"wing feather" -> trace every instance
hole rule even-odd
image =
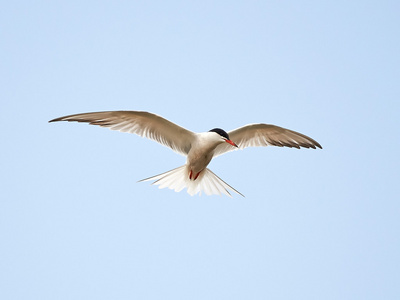
[[[187,155],[190,149],[195,136],[194,133],[167,120],[155,114],[141,111],[106,111],[104,112],[94,112],[70,115],[54,119],[48,122],[64,121],[73,122],[83,122],[108,128],[112,130],[137,134],[137,135],[151,139],[183,155]]]
[[[321,145],[311,138],[303,134],[281,127],[269,124],[251,124],[236,129],[227,133],[231,139],[241,149],[248,147],[272,146],[296,148],[299,149],[302,147],[315,149],[317,147],[322,149]],[[234,150],[234,148],[225,143],[218,146],[217,147],[214,153],[214,157],[222,154],[226,152]]]

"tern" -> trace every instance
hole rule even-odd
[[[270,124],[250,124],[228,132],[216,127],[206,132],[196,133],[177,125],[158,115],[143,111],[103,111],[77,114],[56,118],[48,122],[66,121],[71,122],[83,122],[123,132],[133,133],[150,139],[170,148],[176,152],[187,157],[186,164],[180,167],[158,175],[144,179],[139,181],[152,181],[161,188],[167,187],[178,192],[186,188],[188,193],[192,195],[204,193],[208,195],[214,194],[219,195],[224,194],[231,197],[230,191],[243,195],[212,172],[207,166],[213,158],[230,151],[247,147],[270,146],[297,148],[322,148],[320,144],[308,136],[294,131]]]

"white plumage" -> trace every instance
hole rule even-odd
[[[322,148],[320,144],[309,137],[297,132],[273,125],[265,124],[252,124],[241,127],[227,133],[221,129],[213,129],[208,132],[195,133],[177,125],[157,115],[148,112],[136,111],[108,111],[104,112],[85,113],[66,116],[54,119],[48,122],[68,121],[84,122],[124,132],[133,133],[156,141],[187,157],[186,164],[170,171],[140,181],[154,180],[153,184],[157,184],[161,188],[167,187],[178,192],[186,188],[188,193],[192,195],[204,193],[208,195],[215,194],[219,195],[224,194],[230,196],[229,190],[243,196],[243,195],[226,183],[206,167],[214,157],[238,148],[242,149],[251,146],[266,146],[270,145],[284,147]]]

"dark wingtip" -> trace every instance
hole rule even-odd
[[[66,117],[60,117],[58,118],[53,119],[47,122],[49,122],[50,123],[60,121],[64,121],[64,118]]]
[[[55,122],[60,120],[60,118],[54,118],[56,119],[49,120],[48,123],[50,123]]]

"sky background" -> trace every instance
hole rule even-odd
[[[5,1],[0,12],[0,106],[1,110],[0,185],[0,299],[400,299],[400,189],[399,172],[400,120],[400,5],[398,1],[207,1]],[[47,122],[51,119],[70,114],[104,110],[144,110],[158,114],[188,129],[200,132],[219,127],[228,131],[249,123],[269,123],[295,130],[314,138],[323,146],[323,150],[295,149],[273,147],[253,148],[228,153],[213,160],[209,168],[247,197],[190,196],[136,181],[184,165],[185,158],[154,142],[136,136],[84,124]]]

